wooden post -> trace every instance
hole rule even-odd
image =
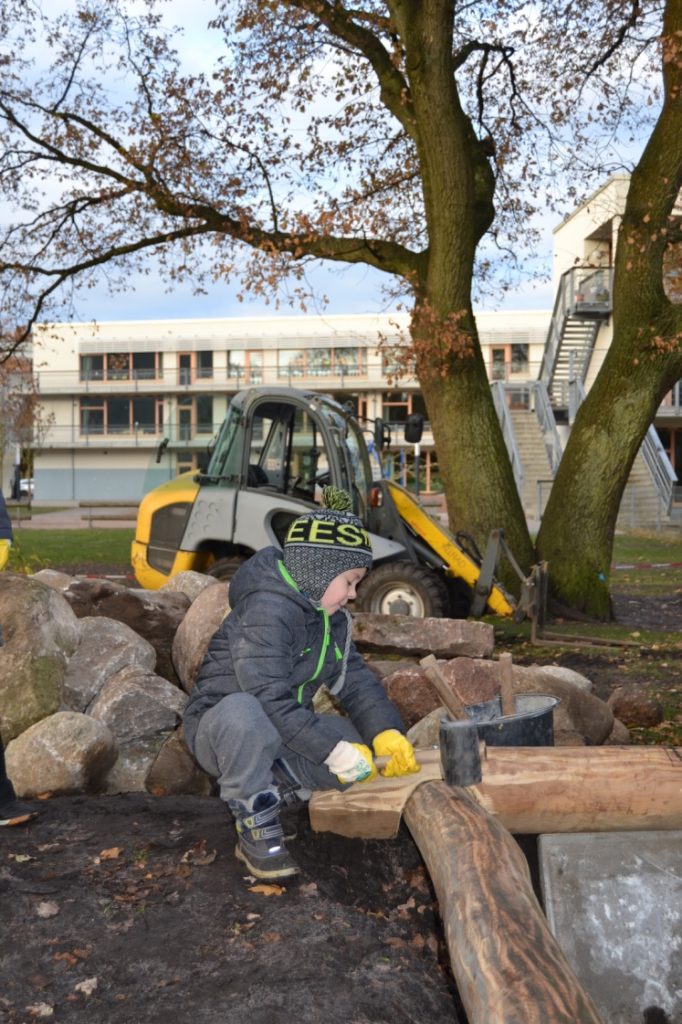
[[[465,706],[459,697],[449,685],[438,665],[436,658],[431,654],[421,659],[420,664],[434,689],[453,718],[460,720],[470,720],[470,716],[467,714]]]
[[[444,782],[429,782],[414,790],[405,807],[405,820],[422,854],[436,890],[454,974],[469,1024],[600,1024],[601,1020],[593,1003],[573,973],[551,932],[534,894],[524,856],[509,833],[463,789],[448,787]]]
[[[516,714],[516,706],[513,688],[513,674],[512,655],[506,652],[500,654],[499,659],[500,685],[501,709],[502,716],[509,716]]]

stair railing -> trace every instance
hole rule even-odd
[[[534,410],[539,423],[548,457],[552,475],[556,474],[563,452],[561,441],[546,385],[541,381],[536,381],[531,383]]]
[[[507,405],[504,381],[494,381],[490,384],[494,403],[508,452],[519,496],[523,493],[524,477],[523,466],[510,413]]]
[[[572,292],[571,281],[572,270],[561,275],[546,339],[541,366],[537,377],[550,391],[552,378],[562,340],[565,322],[569,312],[569,296]]]
[[[674,487],[677,481],[677,477],[663,445],[653,424],[650,424],[639,451],[643,458],[659,497],[659,504],[665,515],[669,515],[672,506]],[[574,396],[575,412],[585,398],[586,392],[582,380],[577,377],[569,383]]]

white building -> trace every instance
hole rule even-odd
[[[180,472],[199,467],[224,416],[231,394],[248,385],[289,385],[328,393],[342,401],[351,401],[359,417],[381,417],[392,425],[394,473],[411,473],[412,447],[404,444],[402,425],[411,413],[425,410],[415,379],[391,383],[391,346],[400,344],[408,317],[387,315],[297,316],[40,325],[33,334],[34,364],[44,415],[52,422],[35,457],[35,497],[37,501],[72,500],[138,500],[151,486]],[[549,318],[548,312],[481,313],[478,325],[491,377],[522,383],[538,372]],[[423,442],[422,487],[427,493],[436,487],[431,437],[427,432]]]

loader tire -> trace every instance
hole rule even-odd
[[[229,581],[240,567],[247,559],[245,556],[237,555],[221,558],[212,563],[206,572],[207,575],[223,581]]]
[[[445,581],[436,571],[409,561],[396,561],[377,566],[358,586],[355,610],[383,614],[401,614],[419,618],[448,616],[450,603]]]

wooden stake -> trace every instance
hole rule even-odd
[[[462,701],[450,686],[442,673],[435,657],[431,654],[421,659],[420,664],[428,679],[452,717],[459,720],[471,720]]]
[[[516,706],[513,688],[513,677],[512,654],[504,652],[500,654],[499,659],[500,686],[501,706],[502,716],[509,716],[516,714]]]

